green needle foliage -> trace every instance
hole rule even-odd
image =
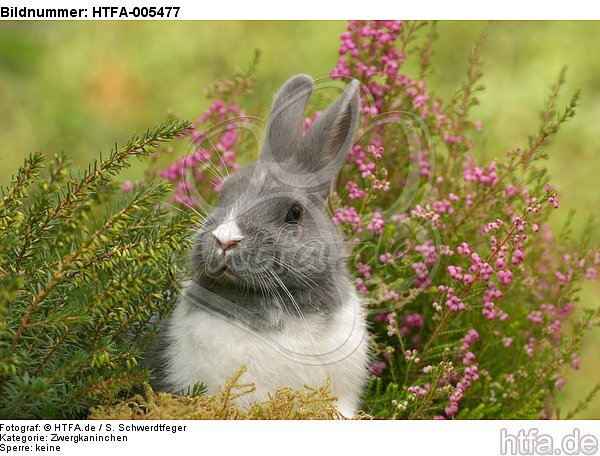
[[[154,316],[168,311],[173,304],[193,221],[192,216],[184,211],[170,213],[160,207],[160,202],[171,189],[162,181],[138,186],[125,194],[113,180],[133,159],[146,157],[160,145],[180,136],[189,126],[188,122],[171,119],[138,137],[134,137],[123,147],[114,149],[108,158],[101,158],[82,173],[71,173],[66,158],[57,154],[44,169],[45,155],[37,152],[28,157],[0,199],[0,418],[63,418],[84,417],[91,406],[142,385],[148,378],[148,369],[138,361],[157,331],[146,323]]]

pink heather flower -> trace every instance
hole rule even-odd
[[[391,313],[387,311],[382,311],[384,312],[381,312],[375,316],[374,321],[377,323],[387,322],[389,317],[391,316]]]
[[[585,278],[588,280],[596,280],[597,276],[597,272],[596,268],[590,267],[586,270],[586,273]]]
[[[543,322],[543,318],[542,313],[541,311],[532,311],[527,317],[527,319],[533,323],[538,323],[538,324]]]
[[[384,225],[385,227],[385,222],[383,218],[379,212],[378,212],[373,215],[373,216],[371,220],[367,226],[366,229],[370,231],[374,231],[377,235],[381,235]]]
[[[386,253],[379,256],[379,259],[381,263],[385,263],[390,265],[394,264],[394,260],[392,254],[388,252],[386,252]]]
[[[238,104],[225,104],[222,100],[216,99],[210,106],[193,124],[193,127],[185,132],[181,137],[188,139],[196,148],[195,152],[180,159],[176,163],[169,165],[166,169],[156,172],[158,176],[166,180],[176,183],[182,182],[183,178],[189,174],[195,177],[200,191],[202,188],[218,192],[221,184],[219,179],[215,180],[211,177],[205,177],[204,172],[211,167],[217,168],[212,173],[223,174],[227,170],[234,170],[238,168],[237,155],[233,149],[239,138],[239,126],[232,123],[218,134],[208,138],[207,133],[211,126],[217,123],[225,122],[233,116],[241,118],[242,122],[248,122],[247,116],[242,112]],[[185,192],[180,190],[176,193],[174,198],[177,203],[189,206],[194,206],[199,204]],[[208,149],[202,146],[207,144],[211,144]]]
[[[387,365],[385,362],[381,361],[377,361],[372,363],[369,369],[369,372],[374,375],[380,377],[384,374],[382,373],[387,369]]]
[[[478,266],[482,264],[483,262],[480,257],[476,252],[473,252],[470,256],[473,263]]]
[[[564,386],[565,382],[564,378],[560,377],[556,379],[555,383],[555,387],[559,390]]]
[[[446,214],[453,215],[455,211],[453,207],[452,206],[451,201],[447,200],[437,200],[430,203],[433,210],[434,211],[439,214]]]
[[[355,283],[359,292],[363,294],[365,294],[369,291],[368,290],[364,282],[361,278],[356,278],[355,281]]]
[[[361,224],[361,220],[355,208],[350,206],[346,206],[338,209],[332,218],[334,223],[338,224],[345,223],[349,224],[356,232],[362,232]]]
[[[561,320],[556,319],[549,325],[547,329],[550,334],[558,333],[557,332],[561,330],[560,329],[562,325],[562,324]]]
[[[373,179],[372,184],[373,191],[374,190],[380,190],[386,192],[390,190],[391,186],[391,182],[387,180]]]
[[[535,347],[536,340],[535,337],[530,337],[529,341],[524,347],[525,350],[528,356],[532,357],[534,355]]]
[[[463,241],[459,247],[457,247],[456,252],[460,254],[470,255],[471,254],[470,245]]]
[[[122,186],[122,191],[126,193],[128,193],[132,190],[133,186],[131,182],[128,180],[124,182]]]
[[[571,361],[571,365],[573,369],[578,370],[580,367],[580,360],[579,356],[575,353],[573,353],[572,356]]]
[[[405,213],[401,214],[394,214],[391,216],[391,220],[394,222],[399,223],[408,218],[408,215]]]
[[[400,294],[393,290],[389,290],[386,294],[386,297],[387,299],[396,300],[400,298]]]
[[[479,336],[478,332],[474,329],[470,329],[464,338],[464,342],[463,346],[465,350],[471,347],[473,342],[479,340]]]
[[[511,271],[506,269],[504,270],[499,270],[497,273],[498,277],[500,280],[502,285],[507,286],[511,281],[513,277],[513,275]]]
[[[320,113],[321,112],[316,112],[312,117],[308,117],[304,119],[303,128],[304,132],[306,132],[316,119]]]
[[[429,177],[430,175],[430,165],[425,152],[421,151],[418,155],[418,159],[420,170],[420,174],[425,177]]]
[[[468,332],[467,336],[473,341],[479,340],[479,336],[478,332],[474,329],[470,329]]]
[[[565,316],[571,313],[574,309],[575,308],[573,303],[568,303],[567,305],[557,311],[560,316]]]
[[[366,265],[360,262],[358,262],[356,266],[357,266],[357,270],[360,275],[367,279],[371,277],[372,275],[372,268],[368,265]]]
[[[405,316],[404,319],[404,325],[409,328],[422,328],[424,324],[423,316],[421,314],[415,313],[414,314],[410,314]]]
[[[497,181],[496,165],[494,161],[485,169],[480,167],[476,167],[472,156],[467,156],[466,162],[463,166],[463,176],[465,181],[470,182],[477,182],[482,184],[491,186],[495,185]]]
[[[174,197],[174,201],[177,203],[187,207],[193,207],[197,204],[196,203],[195,199],[190,196],[186,194],[176,193]]]
[[[506,199],[510,199],[514,197],[518,192],[517,188],[514,186],[509,184],[509,185],[506,186],[505,191],[505,195]]]
[[[492,275],[494,271],[492,267],[487,263],[483,263],[480,268],[479,270],[480,276],[482,280],[486,281],[490,280],[491,276]]]
[[[487,319],[491,320],[496,318],[500,314],[493,300],[501,298],[503,294],[492,282],[488,282],[488,289],[484,293],[482,300],[484,304],[484,309],[483,307],[482,313]]]
[[[451,296],[445,303],[446,307],[447,307],[453,312],[461,311],[465,309],[465,306],[461,299],[456,296]]]
[[[454,404],[449,407],[447,407],[445,408],[445,412],[448,417],[452,417],[454,414],[458,412],[458,407],[457,403],[455,406]]]
[[[361,199],[366,193],[364,190],[359,188],[357,184],[351,181],[350,181],[346,184],[345,188],[348,192],[348,198],[352,200]]]
[[[475,361],[476,359],[475,355],[471,352],[466,352],[463,358],[463,363],[464,365],[468,365]]]
[[[515,249],[513,253],[513,255],[511,259],[512,264],[516,265],[522,262],[524,258],[524,255],[521,250],[517,249]]]
[[[416,205],[409,213],[410,216],[418,219],[431,220],[434,226],[439,227],[440,223],[440,215],[434,211],[433,212],[428,204],[424,208],[420,205]]]
[[[463,141],[463,137],[461,136],[456,136],[450,135],[447,131],[443,136],[444,143],[445,142],[451,144],[457,144],[462,142]]]
[[[430,385],[426,384],[422,387],[418,386],[420,385],[409,386],[407,389],[408,393],[415,394],[419,397],[424,397],[428,394]]]
[[[451,265],[447,267],[448,274],[449,273],[451,278],[455,280],[461,280],[463,279],[462,268],[459,266],[455,266]]]
[[[398,334],[399,332],[398,328],[394,326],[395,322],[394,320],[394,322],[389,324],[387,327],[387,333],[388,337],[391,337]]]
[[[427,265],[431,266],[435,264],[438,258],[438,254],[436,248],[430,240],[426,243],[421,245],[414,246],[414,251],[421,254],[424,260]]]
[[[461,198],[453,193],[449,193],[448,197],[451,202],[459,202]]]
[[[376,160],[380,160],[382,157],[384,151],[384,147],[376,147],[373,145],[368,145],[367,150]]]
[[[406,350],[405,353],[405,360],[408,362],[413,362],[417,364],[418,364],[422,361],[421,360],[418,356],[418,351],[417,349],[414,349],[410,350]]]
[[[401,22],[391,21],[351,21],[345,33],[340,36],[339,60],[330,75],[334,79],[343,77],[354,76],[367,86],[372,96],[372,102],[363,102],[363,112],[368,116],[373,116],[393,108],[385,95],[394,91],[403,92],[412,103],[412,107],[424,118],[433,113],[438,120],[439,126],[448,122],[441,110],[439,104],[431,99],[424,81],[418,81],[399,71],[405,60],[404,54],[398,50],[394,44],[402,27]]]
[[[474,364],[465,369],[465,373],[463,383],[468,382],[477,381],[479,380],[478,369],[478,365]],[[474,354],[471,358],[475,359]]]
[[[422,262],[412,263],[411,267],[415,273],[416,277],[415,283],[416,287],[428,285],[430,281],[428,277],[429,275],[429,271],[426,265]]]
[[[506,347],[510,347],[513,341],[513,339],[509,337],[503,337],[502,341],[505,348]]]

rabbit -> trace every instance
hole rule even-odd
[[[304,131],[305,108],[313,89],[313,79],[301,73],[289,79],[276,94],[266,128],[264,143],[257,161],[239,168],[222,182],[219,200],[194,236],[191,249],[189,278],[183,286],[182,294],[166,323],[161,360],[161,389],[176,393],[188,390],[200,381],[212,395],[243,364],[247,369],[242,378],[243,383],[254,383],[255,390],[236,399],[238,405],[247,406],[253,402],[265,400],[281,386],[303,389],[304,385],[319,386],[329,381],[341,415],[351,417],[357,412],[369,373],[369,342],[365,314],[347,266],[343,240],[327,210],[327,200],[334,180],[351,149],[359,115],[359,81],[352,81],[341,95]]]

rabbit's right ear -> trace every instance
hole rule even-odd
[[[299,74],[287,80],[274,97],[273,106],[268,120],[264,144],[260,156],[260,160],[273,161],[280,163],[293,156],[302,141],[306,105],[313,89],[313,80],[309,75]]]

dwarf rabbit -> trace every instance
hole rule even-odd
[[[161,357],[163,389],[178,393],[202,381],[210,394],[242,365],[248,367],[242,381],[255,383],[255,392],[238,398],[238,405],[245,406],[257,400],[265,400],[282,385],[302,389],[303,385],[320,386],[329,378],[332,391],[338,398],[338,408],[343,415],[352,416],[357,410],[368,375],[368,340],[364,313],[346,265],[343,241],[327,210],[326,203],[333,181],[350,151],[359,115],[359,86],[357,81],[351,82],[341,96],[322,113],[303,134],[306,103],[313,90],[313,79],[306,75],[298,75],[288,80],[275,96],[260,156],[256,162],[242,167],[223,181],[219,201],[195,235],[191,252],[189,280],[184,285],[182,295],[166,324]]]

